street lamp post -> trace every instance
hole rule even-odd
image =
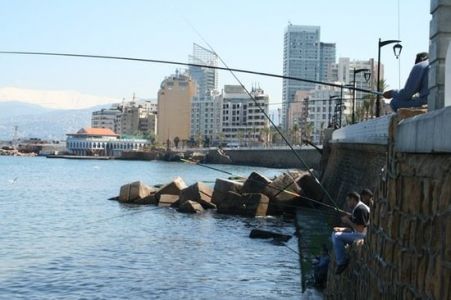
[[[329,105],[328,112],[329,110],[328,121],[328,127],[331,127],[332,123],[331,122],[331,117],[332,103],[332,99],[338,98],[340,96],[336,95],[332,95],[334,96],[329,96]]]
[[[352,113],[352,124],[356,123],[355,122],[355,115],[356,97],[356,74],[363,72],[365,72],[364,75],[364,77],[367,83],[369,80],[371,75],[370,70],[366,68],[358,69],[354,68],[353,75],[353,94]]]
[[[381,38],[379,38],[378,45],[378,60],[377,79],[377,83],[376,81],[377,87],[376,106],[376,117],[380,117],[380,99],[381,93],[380,76],[381,54],[381,48],[386,45],[394,43],[396,43],[393,47],[394,54],[396,58],[399,58],[402,48],[401,41],[399,40],[391,40],[381,41]]]

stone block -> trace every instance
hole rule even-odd
[[[428,261],[427,257],[424,255],[422,255],[417,258],[418,264],[417,273],[415,274],[416,278],[416,285],[418,289],[418,290],[422,291],[424,290],[426,274],[428,265],[427,266]]]
[[[449,21],[451,18],[451,7],[445,5],[433,11],[433,17],[430,23],[430,38],[432,38],[438,34],[451,32],[451,28],[449,26]]]
[[[179,200],[179,196],[178,195],[166,194],[161,194],[159,197],[159,199],[158,206],[163,207],[167,207],[174,206],[175,203]]]
[[[447,51],[448,46],[451,41],[451,32],[449,33],[445,33],[437,35],[433,38],[430,40],[429,55],[429,62],[433,62],[439,59],[443,59],[446,57]],[[446,81],[443,81],[443,85],[444,83]]]
[[[217,204],[221,202],[227,197],[227,194],[230,190],[230,192],[241,193],[242,187],[243,187],[243,183],[236,181],[221,179],[217,178],[219,179],[216,179],[213,191],[211,202],[217,205]]]
[[[197,202],[202,205],[203,208],[208,209],[212,208],[213,210],[217,206],[211,202],[211,199],[213,192],[211,188],[202,182],[198,182],[184,189],[180,193],[180,198],[179,203],[182,204],[186,201],[191,200]]]
[[[422,183],[422,203],[420,212],[425,215],[429,215],[432,211],[431,207],[432,203],[432,198],[433,190],[435,185],[433,179],[429,179],[425,178]]]
[[[155,193],[154,193],[142,198],[136,199],[132,202],[135,204],[148,205],[148,204],[157,205],[158,203],[158,201],[155,196]]]
[[[445,237],[443,245],[444,251],[445,252],[444,256],[446,261],[451,262],[451,217],[449,213],[443,215],[445,224],[444,226],[445,230]]]
[[[271,183],[271,180],[267,178],[267,177],[256,172],[252,172],[248,178],[246,180],[242,188],[242,193],[263,193],[268,185]]]
[[[271,201],[282,202],[289,201],[294,199],[299,198],[301,190],[296,182],[296,178],[292,177],[289,173],[285,173],[278,176],[271,182],[267,185],[263,192],[263,193],[269,197]]]
[[[430,13],[433,14],[435,10],[436,10],[440,7],[447,6],[451,6],[451,0],[431,0],[430,3]]]
[[[299,177],[296,181],[302,192],[302,195],[315,200],[319,201],[322,199],[323,195],[323,191],[320,184],[314,176],[307,172],[303,172],[305,173],[301,173]]]
[[[422,191],[421,186],[420,180],[415,177],[403,177],[402,179],[404,188],[402,194],[402,203],[401,207],[402,211],[407,212],[410,214],[416,214],[420,211]]]
[[[156,195],[157,199],[160,199],[161,195],[165,194],[166,195],[174,195],[179,196],[181,191],[187,187],[186,183],[185,183],[181,177],[176,177],[173,181],[165,185],[160,189],[157,191]]]
[[[269,198],[263,194],[240,194],[233,192],[229,192],[227,197],[221,202],[217,206],[217,212],[224,214],[233,214],[252,217],[259,216],[266,216],[267,211],[269,202]]]
[[[177,210],[178,211],[184,213],[202,213],[204,210],[200,203],[194,201],[188,200],[183,202],[182,202]]]
[[[434,86],[443,86],[445,83],[445,68],[444,59],[441,60],[437,60],[436,63],[432,63],[430,66],[429,75],[430,83],[429,81],[429,86],[433,87]]]
[[[441,191],[440,192],[439,198],[438,211],[441,213],[445,212],[446,210],[450,210],[451,206],[451,175],[448,175],[443,179],[443,183],[440,187]]]
[[[136,200],[141,199],[146,197],[152,193],[155,192],[155,189],[145,184],[140,181],[136,181],[128,184],[123,185],[120,189],[119,200],[121,202],[132,202]]]

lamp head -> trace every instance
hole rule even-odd
[[[393,48],[394,54],[396,58],[397,59],[398,59],[401,53],[402,49],[402,45],[399,43],[398,43],[394,45]]]

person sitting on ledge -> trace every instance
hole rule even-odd
[[[411,71],[403,89],[399,90],[388,90],[383,93],[383,97],[387,99],[392,98],[390,105],[393,111],[396,112],[399,108],[420,107],[423,105],[427,104],[427,97],[429,93],[428,82],[428,76],[429,66],[428,53],[424,52],[416,54],[415,64]]]
[[[337,268],[335,273],[340,274],[345,270],[349,263],[349,259],[345,253],[345,245],[350,244],[354,241],[364,239],[367,231],[367,227],[369,224],[370,209],[367,205],[360,201],[360,195],[356,192],[349,192],[346,199],[347,204],[352,211],[351,216],[347,215],[341,217],[341,222],[350,227],[335,227],[332,236],[332,242],[335,253]]]

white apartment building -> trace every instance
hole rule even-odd
[[[237,143],[243,145],[248,145],[257,144],[263,142],[263,135],[265,128],[269,128],[269,121],[264,115],[261,110],[240,85],[225,85],[220,98],[222,105],[222,142],[227,143]],[[261,88],[253,88],[250,93],[267,115],[268,111],[269,98]]]

